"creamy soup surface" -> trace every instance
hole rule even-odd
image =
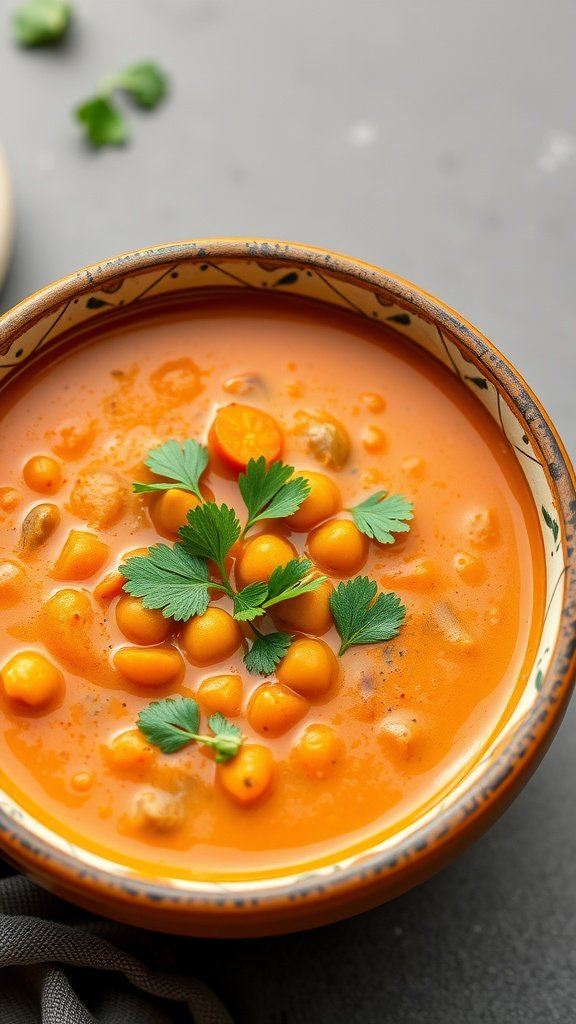
[[[470,769],[513,708],[535,658],[544,598],[543,556],[536,510],[512,449],[480,404],[455,376],[388,330],[356,317],[280,296],[242,295],[203,297],[173,307],[157,306],[92,326],[68,348],[20,377],[2,396],[0,454],[1,783],[25,808],[72,841],[149,874],[207,879],[242,878],[325,863],[405,827]],[[410,528],[385,545],[364,538],[351,571],[327,571],[325,549],[310,530],[281,519],[256,524],[243,544],[264,533],[316,562],[331,584],[363,574],[402,600],[407,614],[397,636],[384,643],[353,646],[338,658],[340,638],[330,620],[315,619],[324,589],[309,597],[310,609],[267,617],[262,630],[289,628],[296,639],[313,638],[332,650],[328,682],[284,685],[281,668],[265,676],[248,673],[243,658],[251,633],[244,624],[235,651],[200,665],[184,636],[185,624],[151,621],[152,643],[137,644],[130,635],[130,608],[112,578],[127,552],[178,540],[169,512],[159,511],[160,494],[134,494],[132,482],[159,480],[143,464],[148,452],[170,439],[208,443],[212,460],[201,481],[207,496],[244,514],[234,471],[216,456],[209,437],[218,411],[234,403],[268,413],[280,430],[283,463],[327,478],[334,509],[327,519],[352,520],[348,510],[379,490],[401,495],[415,506]],[[139,712],[152,701],[180,696],[197,698],[204,734],[208,715],[221,705],[243,733],[245,747],[267,748],[267,777],[256,799],[236,800],[225,778],[210,749],[194,742],[169,755],[144,740],[135,727]],[[169,682],[134,681],[119,669],[118,651],[141,646],[168,649],[182,668]],[[28,705],[6,666],[21,653],[38,654],[56,670],[55,694]],[[63,552],[73,530],[91,534],[99,543],[88,552],[87,575],[76,579]],[[254,712],[256,692],[269,684],[289,691],[285,718],[268,727],[265,711]],[[335,461],[317,441],[327,423],[333,443],[341,426],[350,446]],[[112,488],[103,512],[95,509],[91,481]],[[34,521],[40,504],[56,506],[58,523]],[[229,559],[231,578],[242,576],[240,544]],[[231,599],[215,592],[211,607],[230,613]],[[30,528],[48,536],[30,541]],[[201,685],[225,676],[228,684]]]

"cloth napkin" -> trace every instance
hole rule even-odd
[[[0,1022],[6,1024],[167,1024],[233,1024],[231,1017],[217,996],[202,981],[171,971],[170,943],[168,937],[117,924],[84,912],[45,892],[20,875],[13,874],[0,879]]]

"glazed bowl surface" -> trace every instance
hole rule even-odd
[[[440,301],[393,274],[359,261],[320,249],[285,242],[243,239],[217,239],[179,242],[125,254],[83,270],[42,289],[0,319],[0,385],[2,389],[44,355],[70,344],[76,329],[110,322],[119,309],[145,307],[154,300],[170,301],[198,290],[257,290],[308,299],[393,328],[401,345],[403,337],[439,361],[487,410],[516,454],[538,511],[545,560],[546,596],[538,651],[517,705],[488,751],[455,786],[413,824],[365,851],[314,870],[247,882],[195,882],[145,877],[67,841],[38,821],[7,794],[0,791],[0,852],[36,882],[83,907],[130,923],[177,934],[229,937],[272,934],[317,926],[368,909],[407,890],[445,865],[488,827],[513,799],[539,762],[560,723],[572,689],[575,668],[576,594],[573,551],[576,502],[573,471],[552,423],[518,373],[484,336]]]

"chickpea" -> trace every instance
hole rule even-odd
[[[367,559],[369,547],[368,538],[361,532],[351,520],[344,520],[334,519],[316,528],[308,537],[307,548],[312,559],[323,569],[328,572],[343,576],[353,576],[361,569]]]
[[[250,725],[259,733],[274,738],[282,735],[294,726],[306,713],[308,709],[308,702],[301,696],[280,683],[265,683],[256,690],[251,699],[248,708],[247,715]]]
[[[225,610],[210,606],[204,614],[191,618],[185,625],[181,634],[181,642],[187,657],[193,664],[204,665],[218,662],[230,656],[240,647],[243,637],[239,623]]]
[[[225,716],[234,717],[240,713],[243,693],[243,686],[241,677],[236,673],[231,673],[209,677],[203,680],[198,689],[197,695],[200,702],[209,713],[219,712]]]
[[[327,644],[318,639],[300,638],[293,642],[275,672],[280,682],[302,696],[311,699],[326,694],[338,677],[338,665],[337,658]]]
[[[112,767],[118,770],[127,771],[146,768],[154,761],[157,754],[137,728],[118,733],[106,747],[106,756]]]
[[[292,749],[291,759],[295,766],[311,778],[324,779],[331,773],[342,755],[343,749],[342,740],[336,730],[324,723],[309,725]]]
[[[316,635],[320,635],[326,632],[332,624],[332,616],[330,606],[330,597],[334,590],[333,585],[327,580],[316,590],[280,603],[276,606],[278,619],[289,628]]]
[[[169,635],[173,627],[173,620],[164,616],[160,609],[151,609],[145,608],[141,599],[124,594],[119,600],[116,606],[116,621],[119,628],[126,638],[133,643],[144,645],[150,645],[162,643]]]
[[[285,520],[291,528],[298,531],[308,531],[324,520],[334,515],[341,508],[341,496],[338,488],[332,479],[323,473],[308,471],[298,472],[294,476],[302,476],[310,486],[310,492],[297,511]]]
[[[26,575],[23,569],[15,562],[8,560],[2,560],[0,563],[0,608],[4,609],[11,607],[20,601],[23,597],[26,583]]]
[[[96,777],[94,772],[90,771],[81,771],[76,773],[71,777],[70,784],[72,789],[79,793],[87,793],[92,787]]]
[[[172,535],[177,535],[180,528],[186,524],[188,512],[200,506],[201,502],[194,494],[178,488],[172,488],[162,493],[152,508],[151,513],[154,524],[159,530]],[[213,500],[213,494],[206,489],[205,500]]]
[[[159,646],[151,648],[121,648],[115,654],[113,659],[115,667],[129,682],[148,687],[158,687],[179,682],[183,675],[185,668],[183,660],[180,654],[173,646]]]
[[[262,534],[249,540],[244,546],[237,559],[235,569],[235,576],[237,587],[242,588],[254,582],[267,582],[277,566],[283,566],[297,556],[296,550],[292,544],[279,535],[273,534]]]
[[[61,483],[61,471],[59,463],[54,459],[49,456],[38,455],[33,457],[27,461],[23,469],[23,475],[25,483],[33,490],[42,493],[53,493],[57,491]]]
[[[269,790],[273,780],[275,768],[272,752],[266,747],[253,744],[244,744],[234,758],[217,766],[217,778],[225,793],[235,801],[243,805],[253,804]]]
[[[377,736],[380,743],[389,755],[397,759],[407,759],[415,753],[421,745],[423,740],[423,731],[413,715],[409,713],[392,712],[384,717],[377,727]]]
[[[24,651],[16,654],[5,664],[1,672],[2,681],[5,694],[9,700],[32,707],[42,707],[52,702],[61,694],[64,683],[64,677],[58,668],[42,655],[34,651]]]

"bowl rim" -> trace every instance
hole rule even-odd
[[[211,893],[203,883],[202,891],[178,890],[178,879],[159,881],[122,875],[104,868],[83,865],[73,856],[37,837],[0,807],[0,846],[13,863],[46,885],[46,876],[61,883],[69,897],[80,902],[86,886],[97,898],[112,900],[118,905],[152,904],[171,918],[247,917],[292,915],[306,902],[344,905],[365,887],[368,907],[380,902],[376,891],[387,881],[397,893],[429,875],[482,832],[508,804],[539,763],[561,721],[573,687],[576,668],[576,480],[571,463],[556,430],[537,398],[514,367],[483,334],[447,305],[406,279],[366,262],[325,249],[292,242],[242,237],[186,240],[130,251],[87,267],[43,287],[0,317],[0,352],[30,327],[69,299],[99,289],[117,279],[169,263],[211,259],[243,261],[257,259],[313,267],[367,287],[385,290],[399,306],[411,309],[423,319],[440,327],[477,365],[524,422],[532,442],[542,455],[543,466],[556,501],[565,565],[561,619],[551,659],[536,701],[515,727],[511,735],[498,744],[480,774],[450,806],[383,851],[358,854],[352,864],[326,875],[322,869],[290,870],[291,882],[277,878],[247,883],[242,893],[229,891],[215,882]]]

